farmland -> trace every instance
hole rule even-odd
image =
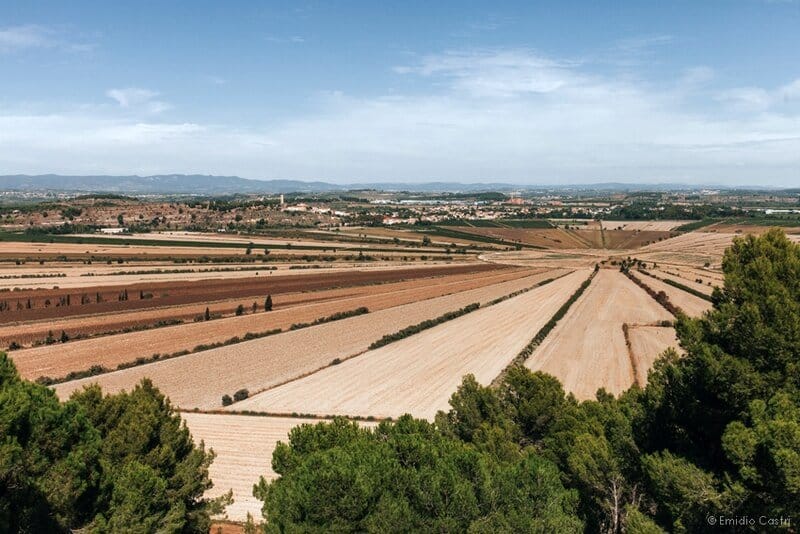
[[[657,358],[663,353],[666,348],[673,348],[682,353],[674,328],[665,326],[629,325],[627,333],[633,365],[635,372],[635,382],[642,387],[647,383],[647,373]]]
[[[488,384],[502,371],[582,281],[588,277],[590,271],[577,271],[560,279],[491,307],[485,308],[384,347],[370,351],[337,365],[254,396],[236,405],[236,409],[280,413],[342,414],[359,416],[394,417],[407,413],[432,420],[436,412],[447,407],[447,402],[465,374],[473,374],[480,383]]]
[[[368,425],[408,413],[429,420],[446,407],[465,375],[472,374],[480,385],[494,385],[514,364],[555,376],[578,399],[592,399],[600,387],[617,396],[633,384],[644,385],[655,360],[670,346],[681,352],[669,310],[699,316],[711,308],[710,294],[722,284],[722,253],[742,228],[712,224],[687,232],[682,220],[480,219],[455,218],[440,225],[270,229],[259,235],[176,231],[131,235],[74,234],[65,236],[15,234],[13,239],[0,240],[0,338],[23,377],[50,385],[62,400],[96,382],[107,393],[129,391],[147,377],[180,410],[196,442],[202,440],[219,455],[211,468],[212,497],[232,489],[236,501],[226,509],[230,520],[243,521],[248,513],[258,517],[262,504],[250,493],[259,476],[276,477],[269,460],[276,444],[295,426],[341,415]]]
[[[672,316],[622,274],[616,271],[601,269],[588,289],[569,312],[524,364],[533,371],[544,371],[559,378],[566,389],[582,399],[592,398],[600,387],[616,395],[634,384],[635,375],[622,328],[625,323],[651,324],[671,320]]]
[[[181,408],[220,409],[222,395],[245,389],[254,393],[329,365],[334,360],[347,358],[365,351],[371,343],[383,336],[424,320],[433,318],[475,302],[483,303],[529,287],[560,274],[547,271],[480,288],[394,307],[361,316],[214,349],[57,385],[55,389],[62,398],[90,383],[98,383],[108,392],[131,388],[143,378],[148,377]]]

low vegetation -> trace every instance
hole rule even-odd
[[[467,314],[480,308],[480,303],[472,303],[457,310],[445,313],[436,318],[423,321],[414,325],[412,325],[392,334],[385,335],[380,339],[374,342],[369,346],[369,350],[375,349],[405,338],[448,321]]]

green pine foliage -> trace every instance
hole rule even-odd
[[[84,529],[90,532],[209,532],[209,514],[219,511],[230,496],[211,501],[202,498],[210,483],[208,469],[214,455],[193,444],[189,433],[166,399],[147,380],[130,392],[104,397],[96,386],[74,395],[70,401],[61,404],[49,388],[20,379],[11,361],[4,355],[0,355],[0,525],[1,532],[64,532]]]

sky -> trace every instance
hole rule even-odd
[[[322,180],[336,183],[449,181],[530,184],[581,184],[604,182],[800,186],[800,0],[754,0],[545,2],[351,2],[137,1],[0,1],[0,174],[216,174],[258,179]]]

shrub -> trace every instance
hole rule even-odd
[[[226,394],[222,396],[222,405],[224,406],[228,406],[232,404],[233,402],[232,398],[228,395]]]
[[[236,391],[233,396],[233,400],[234,402],[238,402],[247,399],[249,395],[249,391],[246,389],[241,389],[237,391]]]

